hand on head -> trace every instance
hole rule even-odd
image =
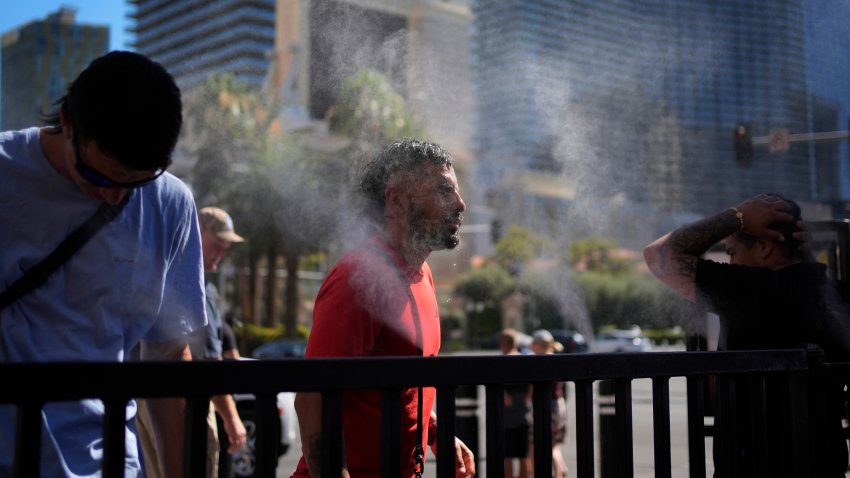
[[[801,219],[795,222],[796,231],[792,233],[793,239],[799,242],[799,246],[797,249],[801,252],[807,253],[811,251],[812,236],[805,225],[804,221]]]
[[[785,238],[781,232],[767,227],[778,222],[793,222],[798,219],[791,214],[792,206],[780,197],[775,195],[761,194],[739,204],[735,209],[742,214],[741,228],[742,232],[755,237],[765,239],[784,242]]]

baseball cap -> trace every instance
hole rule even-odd
[[[563,351],[563,345],[559,342],[555,340],[553,335],[548,330],[544,329],[539,329],[534,332],[533,331],[532,340],[533,343],[540,343],[544,344],[548,347],[555,352],[559,352]]]
[[[534,342],[550,343],[554,342],[554,337],[549,331],[544,329],[534,331],[532,336]]]
[[[244,241],[244,238],[235,233],[232,219],[228,213],[221,209],[216,207],[206,207],[199,210],[199,222],[202,231],[213,231],[220,238],[233,243],[239,243]]]

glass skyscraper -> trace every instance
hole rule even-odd
[[[850,125],[850,43],[850,5],[846,2],[822,2],[810,1],[805,3],[805,12],[807,79],[811,100],[810,131],[846,131]],[[839,196],[846,201],[850,196],[850,164],[847,140],[830,144],[820,144],[812,146],[817,159],[819,184],[823,185],[818,194],[828,197]],[[842,178],[837,190],[826,189],[827,182],[820,178],[838,177]],[[840,203],[841,209],[834,211],[838,215],[850,218],[850,212]]]
[[[766,145],[756,144],[752,160],[736,160],[733,136],[737,124],[746,124],[756,139],[770,136],[772,130],[787,129],[791,134],[845,128],[848,115],[847,36],[850,31],[849,5],[799,0],[780,2],[732,0],[569,0],[473,0],[472,71],[478,106],[476,137],[480,182],[497,190],[506,178],[532,169],[558,178],[576,205],[614,198],[635,214],[687,217],[715,212],[761,192],[777,192],[804,202],[832,202],[842,198],[841,181],[847,182],[847,146],[819,146],[793,142],[787,152],[770,153]]]

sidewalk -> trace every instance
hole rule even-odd
[[[634,478],[655,478],[652,409],[652,387],[650,379],[639,379],[632,382],[633,448]],[[686,380],[680,376],[670,380],[671,464],[671,477],[689,477],[686,395]],[[568,401],[569,429],[567,442],[562,449],[570,472],[568,476],[573,477],[576,468],[575,425],[575,414],[574,391],[571,383],[568,383],[569,395]],[[600,460],[598,410],[594,409],[595,448],[596,452],[595,475],[600,477]],[[712,441],[710,437],[705,440],[706,466],[706,476],[711,477],[713,473],[712,450]],[[433,456],[429,456],[424,477],[436,478],[436,463]],[[486,451],[478,457],[479,467],[475,476],[482,477],[486,475]],[[479,444],[483,448],[485,441],[484,431],[483,410],[479,408]],[[482,389],[479,394],[479,400],[483,400],[484,395]]]

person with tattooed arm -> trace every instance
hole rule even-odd
[[[806,246],[809,236],[802,222],[800,206],[793,201],[774,194],[761,194],[724,211],[679,228],[651,243],[644,251],[645,261],[654,275],[688,300],[703,305],[721,318],[720,350],[790,349],[815,344],[824,350],[826,360],[846,360],[849,355],[845,323],[847,307],[826,275],[826,266],[814,261]],[[715,425],[715,477],[756,476],[755,444],[757,440],[767,440],[768,450],[782,450],[788,447],[776,419],[781,392],[776,384],[768,380],[764,404],[768,414],[767,433],[756,436],[752,431],[749,413],[737,413],[734,425],[728,417],[731,410],[748,410],[750,382],[740,379],[734,387],[718,389],[718,408]],[[828,405],[826,423],[812,423],[813,434],[824,438],[828,459],[820,476],[843,477],[847,464],[847,450],[841,427],[840,390],[825,391]],[[703,259],[702,254],[722,239],[725,243],[729,264]],[[780,460],[769,460],[768,476],[787,476],[788,471]],[[723,446],[731,446],[735,453],[721,453]]]

